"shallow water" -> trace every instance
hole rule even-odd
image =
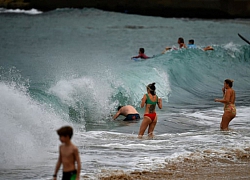
[[[249,62],[250,58],[250,47],[238,37],[237,32],[249,39],[249,20],[212,20],[167,18],[132,15],[101,11],[96,9],[61,9],[52,12],[26,14],[20,13],[8,13],[1,11],[0,18],[1,39],[0,44],[0,99],[0,115],[2,136],[0,140],[0,179],[50,179],[58,156],[58,147],[60,143],[56,134],[55,130],[64,125],[70,125],[74,127],[75,133],[72,140],[79,147],[82,163],[82,175],[87,175],[91,179],[96,179],[99,172],[103,169],[139,170],[144,169],[149,170],[164,166],[165,161],[197,151],[210,150],[220,156],[236,148],[242,150],[250,146],[249,121],[250,100],[249,96],[250,82]],[[145,85],[156,81],[157,95],[163,99],[163,110],[157,109],[158,119],[154,139],[137,139],[137,134],[141,121],[130,123],[122,121],[123,117],[119,117],[117,121],[113,121],[111,116],[119,105],[131,104],[136,107],[142,116],[144,110],[139,107],[140,101],[146,90]],[[234,79],[234,87],[236,94],[237,117],[230,123],[230,132],[222,132],[218,129],[223,111],[223,105],[212,101],[222,96],[221,89],[225,78]],[[160,55],[166,46],[177,46],[176,41],[181,36],[186,40],[193,38],[200,49],[186,49],[172,51]],[[135,62],[130,58],[138,53],[139,47],[144,47],[148,56],[157,55],[146,61]],[[203,52],[201,48],[211,44],[215,50]]]

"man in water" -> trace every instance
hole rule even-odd
[[[194,41],[193,39],[190,39],[188,43],[188,48],[196,48],[196,44],[195,46]]]
[[[179,45],[179,49],[183,48],[187,48],[187,47],[184,42],[184,39],[181,37],[179,37],[177,42]],[[169,47],[166,47],[164,51],[161,53],[163,54],[172,49],[174,50],[178,50],[178,48],[174,47],[173,48]]]
[[[128,105],[124,106],[120,106],[116,109],[118,110],[116,114],[113,117],[114,121],[119,115],[122,115],[126,117],[124,120],[124,121],[139,120],[140,118],[140,116],[136,109],[132,106],[131,105]]]
[[[191,49],[193,48],[197,48],[195,44],[194,45],[194,40],[192,39],[190,39],[188,43],[188,48],[192,48]],[[208,46],[202,49],[205,51],[212,50],[215,50],[212,48],[214,47]]]
[[[135,58],[147,59],[151,57],[145,56],[147,55],[143,52],[145,52],[144,48],[141,48],[140,47],[139,52],[138,56],[135,56],[130,59]]]

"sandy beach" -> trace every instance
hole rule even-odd
[[[231,180],[237,179],[246,180],[250,180],[250,148],[247,148],[243,150],[237,150],[233,151],[229,154],[220,154],[210,151],[202,151],[202,158],[198,159],[196,157],[201,156],[200,152],[193,153],[186,157],[180,157],[172,161],[166,162],[165,168],[160,169],[152,171],[141,171],[125,172],[117,170],[112,172],[108,175],[108,172],[103,171],[103,174],[98,177],[101,180],[152,180],[150,179],[157,180],[168,179],[175,180],[179,179],[184,180],[197,180],[201,179],[212,180],[220,180],[224,179]],[[213,155],[218,155],[221,157],[215,156],[213,157]]]

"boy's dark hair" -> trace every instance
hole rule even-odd
[[[57,134],[60,136],[65,136],[63,137],[69,136],[70,140],[73,135],[73,128],[70,126],[64,126],[62,127],[61,128],[57,130]]]
[[[142,53],[144,53],[145,52],[144,48],[141,48],[138,50]]]
[[[190,44],[194,44],[194,40],[192,39],[190,39],[189,42]]]
[[[120,106],[116,109],[119,111],[123,106]]]

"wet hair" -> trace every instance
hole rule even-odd
[[[190,44],[194,44],[194,40],[192,39],[190,39],[189,42]]]
[[[178,40],[180,43],[184,43],[184,39],[181,37],[180,36]]]
[[[116,109],[119,111],[123,106],[120,106]]]
[[[229,85],[229,87],[232,87],[233,85],[233,80],[229,79],[227,79],[226,78],[225,83]]]
[[[62,136],[67,137],[65,136],[69,136],[70,140],[73,135],[73,128],[70,126],[64,126],[62,127],[61,128],[57,130],[57,134],[61,137]]]
[[[156,91],[155,83],[150,83],[152,84],[148,84],[147,87],[147,88],[150,92],[150,94],[155,95],[156,95],[155,89]]]
[[[142,53],[144,53],[145,52],[144,48],[141,48],[138,50]]]

